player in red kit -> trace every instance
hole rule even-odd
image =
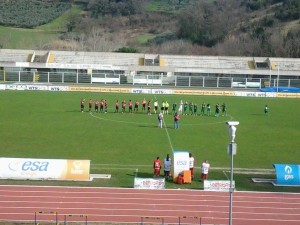
[[[151,115],[151,101],[149,100],[147,104],[147,114],[150,115]]]
[[[88,104],[89,106],[89,112],[91,112],[92,107],[93,103],[92,99],[90,99]]]
[[[115,104],[115,113],[118,113],[119,109],[119,101],[117,100]]]
[[[132,106],[133,104],[131,100],[129,100],[128,105],[129,109],[129,113],[132,113]]]
[[[142,111],[145,111],[146,109],[146,100],[147,99],[143,98],[142,103]]]
[[[154,159],[153,165],[154,171],[154,177],[159,177],[160,175],[161,166],[161,162],[158,156],[155,161]]]
[[[125,112],[126,102],[124,99],[122,102],[122,113],[124,113]]]
[[[99,108],[99,101],[97,99],[95,102],[95,112],[98,112]]]
[[[105,113],[107,113],[108,105],[108,104],[107,100],[104,100],[104,109]]]
[[[139,102],[137,99],[135,102],[134,111],[138,112]]]
[[[81,99],[80,103],[81,107],[81,112],[84,112],[84,109],[85,99]]]
[[[104,101],[105,100],[101,99],[100,104],[100,112],[104,113],[103,112],[104,110]]]

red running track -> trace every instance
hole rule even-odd
[[[137,223],[141,223],[141,217],[149,217],[144,220],[146,222],[161,223],[160,218],[164,218],[164,224],[178,224],[178,218],[184,216],[189,217],[180,221],[183,223],[199,224],[199,218],[202,217],[202,224],[228,224],[229,220],[229,192],[210,192],[199,190],[147,190],[116,188],[94,188],[72,187],[52,187],[30,186],[0,186],[0,221],[12,221],[33,222],[35,212],[45,212],[41,214],[37,213],[37,222],[48,221],[55,221],[55,215],[45,213],[48,212],[58,212],[58,220],[61,224],[64,219],[64,215],[74,215],[69,217],[66,221],[85,221],[78,215],[87,215],[88,222]],[[286,193],[239,192],[233,192],[233,225],[300,225],[300,194]]]

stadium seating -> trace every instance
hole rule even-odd
[[[19,69],[20,70],[41,69],[60,72],[67,69],[76,71],[81,69],[88,70],[87,74],[98,73],[106,73],[106,71],[112,71],[116,74],[121,74],[127,76],[144,72],[149,75],[151,74],[167,74],[167,77],[178,76],[190,76],[231,77],[240,77],[245,78],[252,77],[265,79],[272,75],[273,80],[277,73],[278,66],[280,76],[286,76],[287,79],[299,79],[300,75],[300,59],[292,58],[243,57],[219,56],[176,55],[132,53],[98,52],[59,51],[20,50],[0,49],[0,68],[5,68],[6,71]],[[201,80],[193,79],[189,81],[184,78],[178,78],[177,83],[190,84],[193,86],[202,86]],[[61,78],[54,75],[49,82],[61,82]],[[46,75],[41,74],[39,81],[48,80]],[[221,86],[228,86],[227,81],[222,81]],[[73,81],[75,78],[67,77],[66,81]],[[89,78],[83,77],[84,81],[87,83]],[[208,80],[204,82],[216,82]],[[126,82],[125,79],[123,78],[122,82]],[[262,64],[258,66],[257,62]]]

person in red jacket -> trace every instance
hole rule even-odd
[[[161,162],[158,156],[155,161],[154,159],[153,165],[154,171],[154,177],[159,177],[160,175],[161,166]]]
[[[180,118],[178,114],[176,113],[175,112],[174,119],[174,129],[178,129],[179,127],[179,122]]]

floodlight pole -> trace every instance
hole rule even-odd
[[[240,123],[237,121],[230,121],[225,123],[228,125],[228,130],[230,138],[230,142],[228,145],[228,155],[229,153],[231,158],[230,165],[230,184],[229,193],[230,197],[229,204],[229,225],[232,225],[232,206],[233,198],[232,200],[234,190],[233,183],[233,157],[236,153],[237,149],[237,144],[235,143],[235,139],[236,127],[234,127]]]
[[[232,141],[229,145],[229,150],[231,158],[230,169],[230,186],[229,191],[230,197],[229,214],[229,225],[232,225],[232,203],[233,187],[233,150],[232,143],[233,145]]]

